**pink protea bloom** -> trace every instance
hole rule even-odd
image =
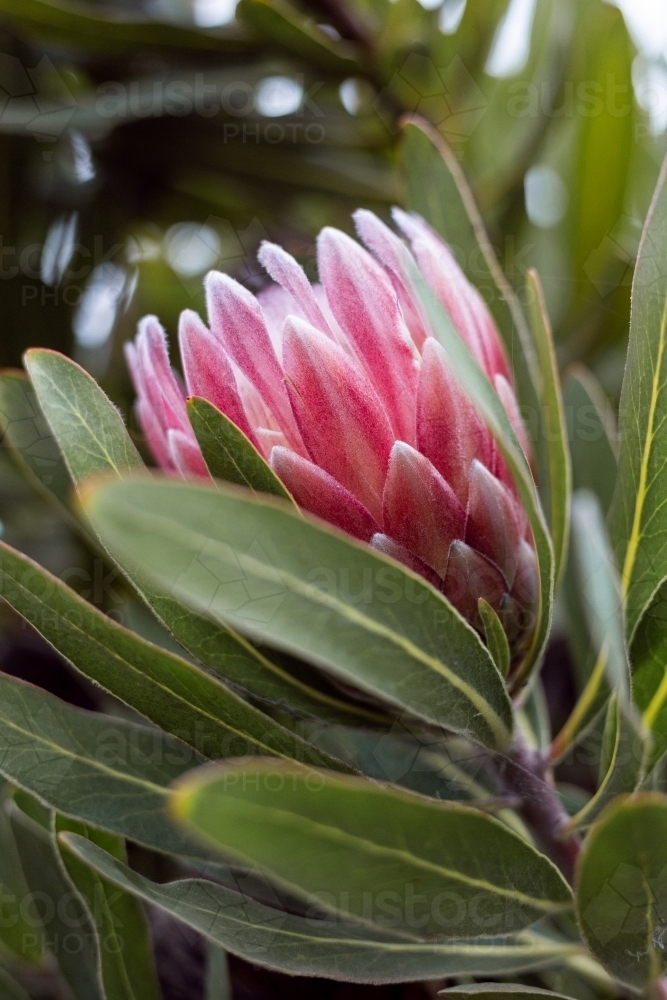
[[[537,596],[537,566],[527,518],[495,442],[456,379],[444,350],[433,337],[412,293],[408,269],[410,252],[404,242],[373,214],[362,209],[354,215],[358,231],[368,250],[340,231],[326,227],[318,237],[317,258],[321,284],[311,286],[299,264],[279,246],[264,242],[258,257],[274,282],[256,296],[224,273],[210,272],[205,281],[209,327],[191,310],[181,314],[179,336],[185,388],[170,367],[165,333],[154,316],[142,319],[135,343],[127,345],[127,359],[137,393],[137,416],[160,467],[185,477],[209,475],[187,416],[186,396],[202,396],[222,411],[261,452],[300,507],[396,559],[427,578],[480,630],[478,599],[482,596],[498,613],[517,653],[530,633]],[[496,390],[528,455],[529,447],[515,397],[509,365],[499,334],[485,302],[465,277],[448,247],[421,218],[396,210],[395,220],[410,244],[419,269],[447,309],[458,332]]]

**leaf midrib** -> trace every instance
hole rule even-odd
[[[667,329],[667,297],[663,307],[660,328],[657,357],[652,379],[651,394],[647,424],[647,432],[641,459],[639,480],[634,510],[632,527],[624,562],[622,574],[622,590],[624,599],[627,599],[640,542],[643,535],[642,519],[647,490],[648,472],[655,433],[655,420],[660,390],[660,379]]]
[[[484,718],[499,744],[504,746],[509,735],[504,725],[486,700],[440,661],[430,656],[411,641],[378,622],[360,613],[354,608],[339,601],[322,590],[308,586],[291,573],[284,570],[277,572],[247,553],[239,553],[239,557],[261,579],[267,582],[289,584],[293,592],[316,604],[326,607],[354,624],[387,640],[415,660],[441,676],[453,687],[466,697]],[[157,524],[162,526],[168,538],[176,540],[178,544],[189,543],[201,551],[204,545],[225,564],[228,560],[222,550],[226,548],[236,553],[232,545],[202,534],[162,515],[145,515],[125,503],[130,516],[140,527],[145,523],[154,529]],[[489,657],[490,665],[496,669]]]
[[[459,954],[463,952],[475,955],[507,955],[509,948],[517,958],[519,953],[529,955],[536,950],[552,955],[589,954],[585,946],[575,943],[560,944],[550,942],[546,944],[536,935],[527,932],[519,933],[516,937],[520,944],[498,944],[472,945],[459,942],[448,944],[430,941],[418,942],[387,942],[357,938],[334,938],[320,937],[274,926],[271,932],[277,937],[292,938],[299,941],[320,943],[329,946],[333,944],[354,948],[377,948],[388,952],[409,950],[416,952],[426,949],[430,952]],[[195,913],[201,913],[208,917],[220,915],[220,909],[209,909],[191,902],[169,898],[172,908],[169,912],[176,914],[181,905]],[[92,867],[93,863],[87,856],[87,852],[80,849],[71,836],[65,835],[65,841],[75,854]],[[124,878],[104,870],[103,876],[118,887],[130,891]],[[249,923],[233,915],[225,907],[223,919],[246,930]],[[154,903],[158,894],[133,884],[133,888],[145,899]],[[201,886],[201,879],[184,879],[171,885],[184,883]],[[213,934],[208,936],[215,941]]]
[[[121,771],[115,771],[95,758],[83,756],[65,748],[53,741],[41,736],[32,730],[25,728],[3,715],[0,707],[0,723],[35,742],[39,743],[61,756],[83,764],[111,777],[117,781],[129,782],[166,798],[168,790],[165,786],[161,786],[149,781]],[[4,753],[11,753],[17,748],[11,747],[4,747]],[[0,758],[0,771],[4,770]],[[9,775],[10,780],[19,780]]]
[[[295,759],[270,747],[246,731],[239,730],[194,704],[161,682],[143,672],[131,662],[125,659],[117,652],[70,621],[10,576],[10,581],[20,589],[25,591],[42,607],[53,614],[69,628],[103,650],[121,664],[150,685],[169,695],[200,716],[214,723],[222,729],[246,739],[251,739],[256,746],[262,748],[271,756],[276,756],[291,762]],[[209,678],[201,670],[197,678],[209,683]],[[179,661],[174,658],[173,662],[178,667],[187,666],[187,661]],[[7,576],[6,571],[0,569],[0,577]],[[251,711],[250,707],[241,702],[241,707]],[[117,693],[109,691],[116,697],[123,697]],[[291,737],[298,740],[298,736],[287,733]],[[99,683],[107,690],[111,690],[100,681]],[[235,697],[232,692],[228,692],[231,698]],[[164,654],[171,659],[170,654]],[[93,609],[92,614],[98,613]]]
[[[84,416],[83,411],[70,402],[65,393],[61,390],[59,385],[43,367],[39,366],[38,370],[34,375],[43,379],[50,385],[63,402],[61,409],[76,419],[89,435],[99,448],[101,456],[106,459],[110,468],[119,475],[123,467],[119,467],[113,459],[106,445],[96,434]],[[69,459],[69,453],[65,450],[63,453],[71,474],[76,481],[81,478],[74,470]],[[127,468],[140,463],[135,460],[138,456],[132,456],[133,461],[128,461]],[[42,406],[42,393],[37,393]]]
[[[319,822],[302,815],[262,804],[261,806],[243,802],[243,806],[261,814],[265,823],[271,816],[277,825],[302,833],[310,840],[323,840],[340,847],[356,849],[367,855],[400,861],[411,867],[435,874],[444,879],[514,900],[524,905],[549,912],[561,912],[571,906],[570,902],[556,903],[552,901],[530,896],[518,890],[508,889],[483,879],[468,875],[454,869],[450,869],[412,853],[408,850],[379,844],[330,824]],[[215,842],[225,846],[224,841],[213,838]]]

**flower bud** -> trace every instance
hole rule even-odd
[[[395,219],[412,246],[416,265],[406,244],[371,212],[359,211],[354,220],[368,251],[344,233],[327,227],[318,237],[319,285],[311,285],[299,264],[283,248],[264,242],[258,255],[273,281],[256,297],[227,275],[211,272],[206,279],[209,326],[189,310],[181,316],[179,338],[187,393],[203,396],[226,414],[266,458],[299,507],[407,566],[437,588],[484,635],[477,602],[482,596],[497,612],[517,656],[532,630],[539,597],[539,574],[527,519],[513,482],[491,435],[461,385],[443,348],[434,338],[411,285],[411,269],[418,266],[449,313],[458,332],[494,388],[530,461],[530,443],[520,416],[504,347],[486,304],[461,271],[451,251],[421,218],[396,210]],[[137,414],[157,462],[169,471],[186,476],[209,475],[187,419],[185,395],[169,365],[165,336],[154,317],[143,319],[134,345],[127,346],[127,358],[138,396]]]

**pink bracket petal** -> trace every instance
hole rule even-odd
[[[362,541],[369,542],[374,533],[379,531],[379,525],[362,503],[329,474],[311,462],[282,447],[274,447],[270,459],[270,464],[300,508],[330,523]]]
[[[318,262],[320,275],[331,309],[339,324],[354,346],[369,378],[375,386],[389,414],[396,437],[414,444],[414,395],[418,374],[418,360],[399,307],[396,295],[389,279],[377,261],[355,241],[340,231],[327,227],[318,236]]]
[[[470,463],[476,458],[488,466],[493,456],[493,440],[455,376],[445,351],[432,337],[425,342],[417,396],[417,447],[432,463],[452,488],[463,506],[467,505]]]
[[[444,578],[450,546],[453,540],[463,538],[465,526],[465,512],[451,488],[427,458],[405,443],[396,441],[391,453],[383,499],[384,528],[386,533],[398,541]]]
[[[523,531],[522,519],[515,500],[507,488],[478,461],[473,461],[470,470],[470,481],[465,538],[466,542],[493,562],[505,576],[508,591],[514,583],[518,562],[518,553]]]
[[[379,524],[382,516],[382,494],[389,456],[393,442],[392,430],[382,404],[367,378],[339,346],[309,324],[290,316],[285,323],[284,363],[288,389],[295,417],[310,458],[350,491],[371,513]]]
[[[232,368],[224,348],[213,336],[198,315],[187,309],[181,315],[179,325],[179,340],[184,373],[189,394],[199,396],[209,401],[229,418],[256,446],[256,440],[241,400]]]
[[[446,577],[443,590],[446,597],[470,623],[481,629],[478,608],[478,600],[481,596],[497,611],[506,591],[505,582],[499,570],[479,553],[463,542],[455,541],[451,546]]]
[[[401,563],[414,572],[422,576],[437,589],[442,589],[443,581],[431,568],[406,548],[387,535],[379,532],[371,540],[371,546],[386,555]]]
[[[301,443],[291,410],[283,379],[283,373],[277,359],[265,324],[260,305],[255,296],[233,279],[219,272],[210,272],[205,279],[207,305],[210,325],[213,335],[220,340],[227,352],[259,393],[280,424],[288,439],[297,449]]]
[[[327,335],[332,336],[328,323],[314,296],[312,288],[303,269],[294,258],[281,247],[275,244],[265,241],[261,244],[258,254],[258,260],[264,267],[273,280],[283,287],[292,297],[308,322]]]
[[[187,433],[189,427],[183,394],[177,382],[169,362],[166,334],[156,317],[147,316],[140,321],[138,334],[136,340],[136,361],[139,369],[142,386],[159,423],[166,429],[177,428]]]
[[[211,479],[210,475],[198,444],[195,438],[178,430],[172,429],[167,434],[169,452],[174,467],[184,478],[193,477]]]
[[[405,244],[373,213],[364,209],[359,209],[353,215],[358,235],[388,271],[397,294],[408,329],[417,348],[421,350],[428,334],[429,324],[421,312],[419,304],[414,301],[410,290],[409,267],[416,264]]]

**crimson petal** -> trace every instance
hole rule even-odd
[[[212,335],[198,315],[187,309],[181,314],[179,326],[179,340],[184,373],[189,393],[206,399],[223,413],[257,446],[257,442],[240,397],[231,364],[223,347]]]
[[[382,404],[369,381],[339,346],[309,324],[290,316],[285,323],[284,348],[284,364],[289,394],[294,414],[306,448],[312,460],[332,476],[362,502],[379,524],[382,516],[382,494],[389,456],[393,442],[392,430]]]
[[[354,240],[340,231],[327,227],[318,236],[318,263],[320,275],[332,312],[343,330],[353,344],[371,380],[385,404],[397,437],[414,444],[414,394],[418,377],[417,359],[390,280],[375,259]]]
[[[453,540],[463,537],[465,525],[465,512],[451,488],[428,459],[404,442],[396,442],[391,452],[383,499],[383,521],[385,531],[436,571],[441,577],[445,575],[450,546]]]
[[[271,453],[270,464],[300,508],[332,524],[351,535],[368,543],[375,532],[379,532],[379,525],[362,503],[335,479],[322,469],[285,447],[274,447]]]

